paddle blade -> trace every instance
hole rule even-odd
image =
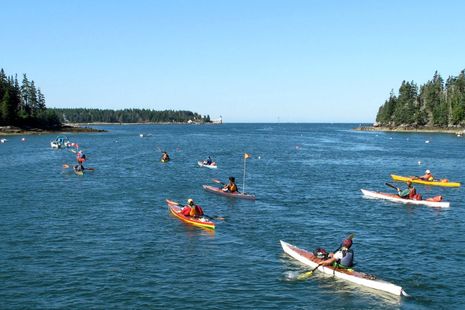
[[[167,199],[166,198],[166,202],[171,205],[175,205],[179,206],[180,204],[178,202]]]
[[[346,239],[351,240],[355,237],[355,233],[352,233],[346,237]]]
[[[224,185],[226,183],[221,182],[221,181],[216,179],[212,179],[213,182]]]
[[[305,280],[312,276],[313,272],[314,271],[309,271],[304,273],[303,273],[298,276],[297,275],[297,280]]]
[[[69,165],[67,164],[63,164],[63,168],[65,169],[69,168]]]

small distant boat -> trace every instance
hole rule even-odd
[[[198,165],[201,167],[203,167],[211,169],[217,169],[218,167],[216,163],[217,162],[213,162],[209,165],[205,162],[207,161],[198,161]]]
[[[431,207],[435,207],[446,208],[450,207],[450,203],[442,201],[442,197],[438,196],[430,198],[423,200],[418,200],[402,198],[395,194],[377,192],[361,189],[362,193],[365,197],[372,198],[383,199],[395,202],[406,204],[423,205]]]
[[[8,140],[5,138],[1,139],[0,138],[0,143],[6,143]]]
[[[54,140],[50,142],[51,147],[57,149],[64,148],[68,147],[70,143],[69,139],[65,136],[57,136]]]
[[[234,192],[232,193],[227,191],[223,191],[222,188],[207,185],[203,185],[204,190],[223,196],[235,198],[239,198],[243,199],[254,200],[256,199],[256,196],[252,194],[245,193],[239,192]]]

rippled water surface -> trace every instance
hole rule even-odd
[[[446,134],[353,132],[351,124],[226,124],[219,126],[143,125],[129,126],[104,126],[108,133],[68,135],[71,141],[78,142],[88,157],[87,166],[97,169],[80,177],[61,166],[74,163],[74,154],[66,150],[52,150],[49,143],[56,135],[27,136],[23,143],[20,137],[8,137],[9,141],[0,145],[0,309],[57,308],[87,309],[91,308],[214,309],[393,309],[462,308],[465,301],[465,212],[463,188],[450,188],[415,186],[423,196],[443,195],[452,208],[440,210],[422,206],[406,206],[362,197],[360,188],[392,192],[384,183],[390,181],[389,174],[420,175],[428,167],[436,175],[459,181],[464,181],[465,139]],[[306,281],[296,281],[290,276],[307,270],[284,254],[278,240],[283,240],[309,250],[322,246],[333,250],[349,232],[355,232],[356,269],[402,286],[411,298],[389,296],[316,274]],[[214,232],[187,226],[169,214],[165,201],[166,197],[184,203],[188,197],[196,200],[208,215],[224,217]],[[212,178],[226,181],[228,176],[236,176],[239,187],[243,187],[244,152],[253,155],[247,160],[245,186],[247,192],[255,193],[258,201],[234,200],[203,191],[202,184],[214,185]],[[199,168],[196,163],[209,155],[218,162],[219,170]],[[160,149],[169,151],[173,161],[165,165],[159,162]]]

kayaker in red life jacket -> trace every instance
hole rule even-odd
[[[76,158],[76,159],[79,165],[80,170],[85,170],[84,166],[83,165],[83,164],[86,160],[86,156],[82,150],[81,150],[77,153]]]
[[[334,253],[330,253],[328,256],[329,258],[319,263],[321,265],[325,266],[334,265],[339,266],[345,268],[349,268],[353,266],[354,252],[350,249],[352,245],[352,240],[350,239],[345,239],[342,243],[342,244],[339,250],[338,250]]]
[[[77,154],[76,156],[77,162],[82,164],[82,163],[86,161],[86,156],[82,150],[80,150]]]
[[[420,179],[426,181],[433,181],[434,179],[434,178],[430,170],[429,169],[425,171],[425,175],[418,177]]]
[[[203,209],[199,206],[194,203],[193,199],[189,198],[187,201],[187,205],[181,210],[181,212],[183,215],[192,217],[197,218],[202,217],[204,214]]]
[[[409,199],[413,199],[422,200],[420,199],[422,198],[418,199],[419,195],[417,195],[415,187],[414,188],[411,181],[407,181],[407,189],[401,190],[398,187],[398,194],[400,198]]]
[[[226,192],[230,192],[233,193],[238,191],[238,190],[237,186],[235,182],[235,178],[233,177],[229,177],[229,183],[224,186],[222,190]]]

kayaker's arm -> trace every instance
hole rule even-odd
[[[319,265],[325,266],[332,265],[336,260],[335,256],[334,258],[334,253],[330,253],[329,256],[329,258],[320,262]]]

